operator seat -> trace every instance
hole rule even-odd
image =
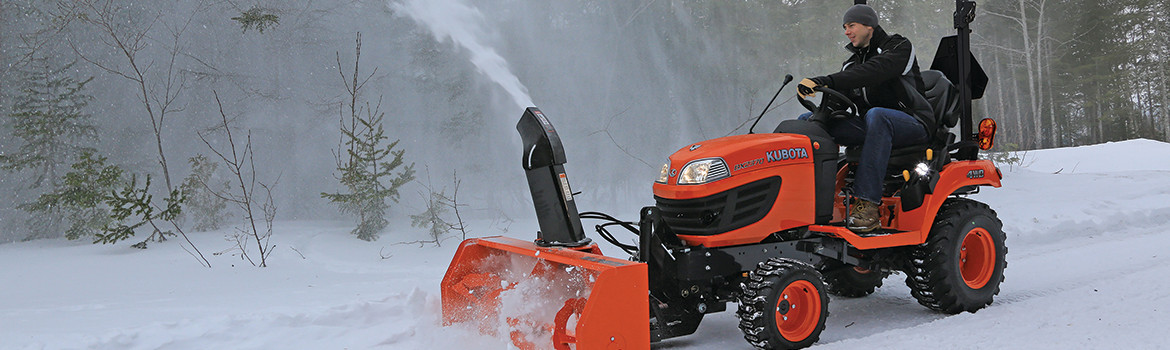
[[[949,129],[957,125],[960,116],[958,110],[959,95],[956,87],[941,71],[935,70],[926,70],[921,72],[921,76],[926,87],[925,96],[933,108],[934,113],[938,118],[939,124],[939,130],[945,134],[949,134]]]
[[[926,149],[933,148],[936,155],[942,156],[944,148],[954,140],[954,135],[949,132],[958,122],[959,116],[957,109],[959,98],[957,89],[942,72],[935,70],[925,70],[920,73],[926,89],[925,96],[931,105],[934,113],[938,118],[938,126],[926,143],[892,149],[888,166],[888,173],[897,175],[900,180],[902,170],[911,169],[918,163],[924,160]],[[860,160],[862,146],[851,146],[846,148],[845,155],[846,163],[856,163]]]

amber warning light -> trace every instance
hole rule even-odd
[[[977,141],[980,149],[985,151],[991,149],[994,145],[994,138],[997,126],[995,121],[990,118],[984,118],[979,125],[979,131],[977,135]]]

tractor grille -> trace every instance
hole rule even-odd
[[[677,200],[655,197],[657,206],[663,218],[676,234],[704,236],[715,235],[738,229],[761,220],[771,209],[778,195],[782,179],[778,177],[770,177],[707,197],[683,200]]]

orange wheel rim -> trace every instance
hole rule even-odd
[[[820,321],[822,304],[818,290],[809,281],[799,280],[790,284],[782,290],[777,300],[775,315],[776,324],[779,331],[784,338],[792,342],[800,342],[811,335]]]
[[[968,232],[964,237],[961,248],[960,257],[960,271],[966,285],[973,289],[983,288],[991,280],[996,264],[996,256],[995,245],[991,235],[988,231],[982,228],[975,228]]]

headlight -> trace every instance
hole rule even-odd
[[[678,182],[679,185],[691,185],[702,184],[722,179],[729,176],[729,172],[725,162],[719,158],[710,158],[693,161],[687,164],[682,170],[679,175]]]
[[[660,175],[656,181],[658,183],[666,184],[668,179],[669,174],[669,170],[670,162],[669,159],[662,167],[660,174]]]
[[[915,167],[915,171],[919,177],[924,177],[930,174],[931,173],[931,169],[929,165],[925,163],[920,163]]]

